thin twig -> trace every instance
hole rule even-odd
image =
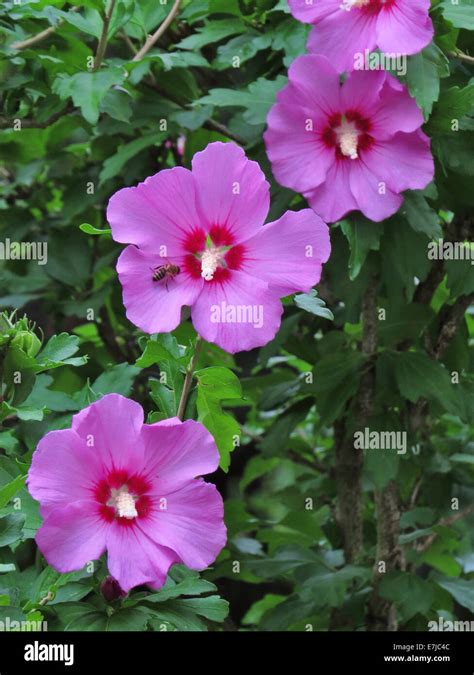
[[[19,120],[21,129],[34,128],[38,128],[40,129],[48,127],[59,119],[64,115],[72,111],[72,109],[65,109],[57,112],[52,115],[44,122],[38,122],[36,119],[20,118],[15,117],[11,119],[0,117],[0,129],[13,129],[13,121]]]
[[[11,47],[18,50],[25,49],[45,39],[50,35],[54,33],[59,25],[57,26],[51,26],[42,31],[36,35],[26,39],[26,40],[13,43]]]
[[[123,32],[119,34],[119,36],[127,45],[130,50],[134,55],[137,54],[138,50],[135,46],[130,38],[127,34]]]
[[[135,55],[131,61],[140,61],[143,57],[155,44],[166,31],[178,13],[181,0],[175,0],[174,4],[166,18],[154,33],[148,37],[144,45]]]
[[[472,65],[474,65],[474,57],[468,55],[460,51],[458,52],[454,52],[452,51],[447,54],[452,57],[457,58],[462,61],[463,61]]]
[[[202,125],[209,130],[218,132],[241,145],[245,145],[246,143],[245,139],[235,134],[229,130],[226,126],[219,122],[211,118],[210,118]]]
[[[110,0],[110,2],[104,16],[103,21],[102,30],[97,48],[96,54],[94,58],[94,64],[93,71],[97,71],[99,69],[104,57],[107,45],[108,33],[109,26],[115,6],[117,0]]]
[[[439,527],[448,527],[459,521],[463,519],[474,512],[474,503],[468,507],[450,516],[443,518],[434,526]],[[433,533],[420,543],[418,543],[415,547],[418,552],[423,552],[430,547],[433,542],[437,537],[439,533]]]
[[[45,29],[39,33],[33,36],[22,41],[16,42],[11,45],[12,48],[19,50],[25,49],[45,39],[55,32],[65,22],[62,18],[55,26],[51,26]],[[72,12],[77,12],[79,9],[79,7],[74,7],[69,10]]]
[[[246,140],[228,129],[225,125],[211,118],[210,118],[203,123],[202,127],[208,130],[218,132],[239,144],[245,146],[246,144]],[[152,89],[161,95],[166,97],[184,110],[190,110],[189,106],[183,104],[176,96],[169,92],[162,89],[158,83],[149,80],[144,83]]]
[[[191,388],[194,372],[200,352],[202,344],[202,340],[199,336],[196,342],[193,356],[187,370],[179,403],[177,417],[182,421],[184,416],[189,394]]]
[[[467,295],[463,295],[458,298],[454,304],[445,309],[442,317],[441,328],[439,332],[433,355],[436,360],[441,359],[455,336],[459,326],[468,308],[474,300],[474,293]]]
[[[416,505],[416,504],[423,480],[423,476],[420,476],[416,482],[410,498],[410,509],[413,509]]]

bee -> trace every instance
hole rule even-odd
[[[154,282],[165,280],[165,286],[168,291],[168,282],[180,273],[180,267],[176,265],[170,263],[166,263],[155,268],[151,268],[153,273],[152,278]]]

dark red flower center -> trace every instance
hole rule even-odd
[[[336,153],[336,157],[341,160],[354,160],[359,158],[361,151],[366,150],[373,144],[374,140],[370,134],[371,126],[370,120],[364,117],[356,111],[352,110],[348,110],[343,114],[334,114],[328,120],[327,125],[322,133],[322,140],[328,148],[334,148]]]
[[[103,519],[110,523],[116,521],[121,525],[128,526],[132,525],[136,519],[147,515],[151,507],[151,499],[148,494],[150,486],[147,480],[136,474],[132,475],[122,470],[115,470],[97,484],[94,491],[94,495],[99,507],[99,512]]]
[[[348,11],[358,10],[367,14],[376,14],[384,10],[390,9],[395,4],[396,0],[342,0],[341,4],[341,8]]]
[[[186,252],[183,265],[188,274],[194,278],[204,278],[206,282],[222,282],[229,278],[231,270],[238,270],[242,265],[245,252],[244,246],[235,243],[234,234],[224,225],[213,225],[207,234],[203,229],[196,228],[186,239],[183,244]]]

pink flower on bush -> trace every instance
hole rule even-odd
[[[37,544],[50,565],[62,573],[78,570],[107,551],[109,571],[125,592],[142,583],[158,589],[164,584],[169,567],[177,562],[195,570],[203,570],[213,562],[226,543],[226,530],[223,520],[223,502],[215,486],[196,477],[215,471],[219,462],[218,451],[212,437],[202,425],[194,421],[180,422],[176,417],[152,425],[144,424],[142,408],[138,403],[116,394],[109,394],[75,415],[70,429],[49,432],[40,442],[34,454],[28,477],[28,488],[33,497],[40,502],[40,510],[44,521],[36,536]]]
[[[352,70],[357,62],[366,50],[372,51],[378,48],[381,52],[398,55],[411,55],[419,52],[431,42],[434,32],[433,25],[429,16],[430,0],[288,0],[293,15],[296,19],[314,26],[310,34],[307,47],[309,52],[326,56],[339,72]]]
[[[350,211],[360,210],[372,221],[381,221],[397,212],[403,202],[402,191],[409,189],[424,189],[434,177],[434,166],[429,139],[421,130],[423,114],[400,81],[384,71],[353,71],[341,87],[338,73],[325,57],[305,54],[294,61],[289,70],[289,84],[280,91],[267,119],[268,128],[264,135],[267,151],[275,178],[281,184],[303,194],[313,209],[327,222],[337,221]]]
[[[280,325],[282,310],[280,298],[298,291],[307,292],[320,280],[322,264],[329,258],[330,245],[327,225],[309,209],[285,213],[279,220],[263,226],[269,207],[269,186],[258,164],[247,159],[242,149],[234,144],[216,142],[194,156],[191,171],[180,167],[162,171],[135,187],[122,189],[112,196],[106,211],[115,241],[130,244],[118,259],[117,268],[123,291],[123,300],[129,320],[147,333],[171,332],[180,323],[182,306],[190,306],[194,327],[203,338],[232,353],[264,345],[274,337]]]

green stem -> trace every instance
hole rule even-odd
[[[192,383],[193,377],[203,342],[199,336],[196,342],[194,354],[188,367],[185,378],[178,408],[177,416],[182,421],[183,419]]]

